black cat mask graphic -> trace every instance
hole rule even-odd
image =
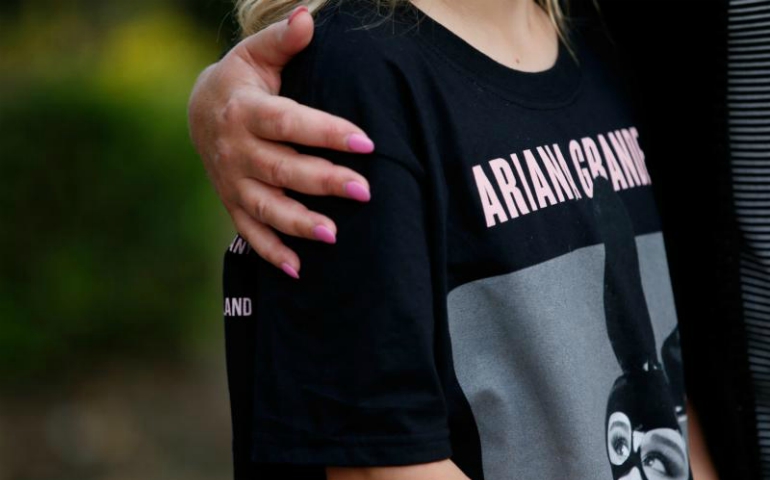
[[[686,480],[691,478],[685,439],[677,418],[677,410],[683,411],[683,398],[677,382],[673,386],[656,352],[654,333],[642,286],[638,256],[632,223],[621,200],[605,178],[597,177],[595,183],[593,210],[605,245],[604,302],[607,330],[612,347],[623,373],[614,383],[609,396],[606,413],[606,446],[614,480]],[[666,361],[668,368],[676,368],[676,363]],[[678,379],[678,372],[670,372],[670,376]]]

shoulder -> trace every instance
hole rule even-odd
[[[303,104],[346,118],[366,131],[378,145],[398,143],[401,139],[409,145],[412,134],[420,125],[411,125],[415,120],[416,96],[415,87],[419,82],[419,74],[424,68],[420,47],[414,37],[414,25],[409,23],[407,7],[401,7],[395,12],[379,8],[374,0],[332,0],[317,13],[314,37],[309,46],[289,63],[283,73],[281,95],[293,98]],[[376,137],[387,141],[380,143]]]
[[[346,68],[343,64],[355,67],[371,66],[375,68],[389,62],[400,64],[405,64],[414,59],[417,47],[414,38],[417,31],[417,20],[416,11],[408,1],[393,8],[380,7],[376,0],[331,0],[317,13],[315,43],[319,53],[328,61],[338,63],[337,67]]]
[[[382,99],[403,93],[401,83],[420,63],[418,46],[409,31],[410,27],[404,14],[407,7],[399,7],[395,13],[377,6],[376,0],[330,0],[316,15],[316,25],[313,39],[308,47],[291,61],[284,72],[288,84],[282,93],[290,96],[299,95],[305,97],[303,103],[325,103],[332,99],[335,104],[342,100],[329,95],[341,92],[364,94],[368,92],[377,93],[378,98]]]

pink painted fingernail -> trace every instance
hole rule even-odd
[[[321,225],[316,225],[312,230],[313,234],[315,238],[322,241],[326,243],[332,244],[336,243],[336,238],[334,233],[330,229],[325,226]]]
[[[299,275],[295,269],[287,263],[283,262],[281,266],[282,269],[286,274],[295,279],[299,279]]]
[[[350,198],[363,202],[369,201],[371,197],[369,190],[365,186],[358,182],[352,181],[345,183],[344,190]]]
[[[353,152],[358,153],[370,153],[374,151],[374,145],[373,141],[366,136],[358,133],[355,133],[348,136],[347,141],[347,145],[349,149]]]
[[[308,11],[308,8],[305,6],[299,6],[292,12],[288,18],[288,20],[287,24],[290,25],[293,19],[303,11]]]

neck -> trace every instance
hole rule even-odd
[[[462,16],[469,21],[482,23],[486,26],[503,30],[512,28],[516,31],[524,34],[531,31],[537,18],[536,11],[539,7],[533,0],[421,0],[426,3],[440,4]]]
[[[558,36],[546,12],[532,0],[411,0],[415,6],[479,50],[499,62],[512,68],[525,71],[539,71],[552,67],[558,51]]]

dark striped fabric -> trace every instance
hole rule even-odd
[[[741,235],[740,272],[744,317],[749,353],[749,365],[755,396],[756,424],[759,437],[762,466],[762,478],[770,479],[770,0],[731,0],[729,4],[728,27],[728,120],[734,206]]]

